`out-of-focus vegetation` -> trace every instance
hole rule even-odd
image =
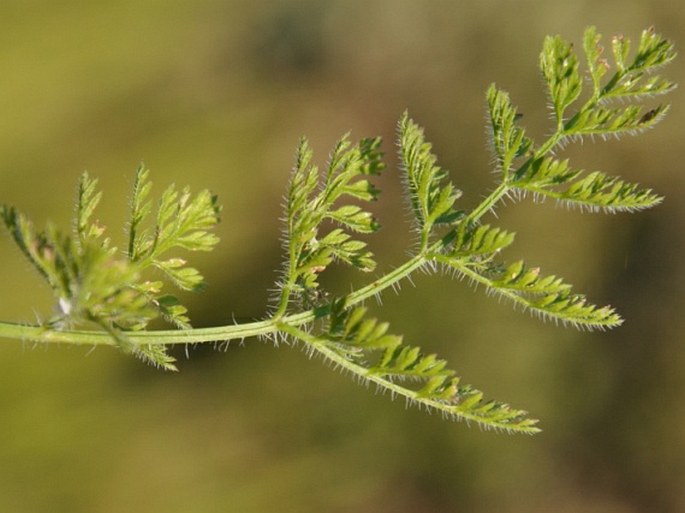
[[[528,408],[544,421],[537,437],[509,437],[449,423],[376,396],[296,350],[249,340],[224,352],[198,347],[177,375],[161,373],[106,349],[34,348],[11,341],[0,344],[0,511],[17,512],[349,512],[676,512],[685,510],[685,436],[685,383],[683,234],[685,182],[679,170],[685,129],[682,92],[675,91],[672,112],[657,129],[635,139],[569,148],[577,164],[618,173],[667,195],[665,203],[653,211],[633,215],[581,216],[545,204],[546,219],[525,202],[501,211],[502,225],[520,232],[517,250],[554,272],[565,269],[565,277],[599,303],[612,302],[628,321],[611,333],[587,334],[543,324],[473,292],[463,283],[424,278],[400,296],[386,295],[384,316],[398,332],[447,357],[467,381],[481,384],[488,394]],[[279,262],[280,205],[299,135],[307,135],[320,156],[348,129],[356,136],[383,135],[392,159],[395,122],[406,107],[426,129],[442,162],[465,193],[464,204],[473,206],[493,182],[483,129],[484,91],[492,80],[510,93],[539,137],[549,130],[544,92],[537,76],[537,57],[544,35],[558,33],[579,43],[584,26],[594,23],[605,36],[619,31],[634,38],[650,23],[682,49],[685,13],[679,2],[601,2],[300,1],[260,2],[204,0],[58,2],[6,0],[0,7],[0,200],[14,204],[37,220],[68,222],[76,178],[85,168],[100,177],[107,196],[100,213],[115,227],[126,211],[125,197],[140,159],[152,169],[159,187],[171,182],[215,190],[224,206],[220,248],[195,260],[211,285],[201,296],[184,298],[198,327],[263,316]],[[0,240],[0,310],[3,320],[29,321],[50,316],[49,292],[3,236]],[[387,172],[377,213],[384,228],[372,247],[383,267],[399,261],[410,241],[397,176]],[[666,73],[676,82],[685,83],[681,65]],[[339,275],[341,287],[355,277]]]

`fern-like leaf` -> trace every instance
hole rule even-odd
[[[553,111],[559,126],[563,123],[565,110],[580,96],[582,89],[582,79],[579,72],[579,63],[577,57],[573,51],[573,45],[558,36],[549,36],[544,39],[543,48],[540,57],[540,68],[547,85]]]
[[[516,109],[512,105],[508,94],[500,90],[493,83],[487,91],[487,97],[490,125],[492,132],[492,142],[496,155],[498,167],[506,178],[515,159],[526,154],[532,148],[532,140],[525,135],[525,131],[516,123],[519,117]]]
[[[636,100],[646,96],[662,95],[672,91],[675,87],[674,83],[655,74],[656,70],[673,61],[676,56],[673,44],[658,34],[650,27],[642,32],[637,51],[631,63],[627,62],[630,49],[630,41],[622,36],[615,36],[612,41],[612,50],[617,71],[604,88],[602,92],[602,98],[611,99]],[[594,27],[589,29],[591,38]]]
[[[87,172],[83,172],[78,186],[77,209],[73,228],[75,238],[78,244],[84,245],[88,239],[95,239],[101,236],[104,232],[104,228],[97,222],[91,222],[91,217],[102,197],[102,192],[97,190],[98,179],[91,179]]]
[[[330,156],[325,172],[321,173],[318,167],[312,163],[313,153],[306,139],[302,139],[298,148],[295,167],[289,188],[286,206],[286,229],[285,246],[288,255],[278,310],[283,313],[292,297],[307,300],[318,287],[318,276],[334,261],[345,263],[365,272],[372,271],[376,265],[373,254],[366,249],[366,243],[352,238],[352,233],[373,233],[380,227],[372,214],[358,205],[339,203],[343,199],[367,202],[377,199],[378,191],[369,180],[370,176],[378,175],[382,170],[380,139],[363,139],[354,146],[346,135],[336,145]],[[325,227],[321,225],[326,219],[340,226],[323,233]]]
[[[179,192],[173,184],[164,191],[154,216],[152,202],[149,198],[152,187],[149,177],[150,171],[142,165],[136,170],[134,182],[128,231],[128,259],[142,269],[153,267],[160,271],[178,289],[197,292],[205,286],[204,278],[196,268],[187,265],[187,260],[176,256],[171,257],[167,254],[176,248],[191,251],[211,251],[220,239],[210,231],[219,221],[220,208],[217,202],[217,197],[205,189],[193,197],[187,187]],[[139,283],[138,288],[164,319],[183,329],[191,328],[187,310],[176,297],[162,292],[163,282],[159,281]]]
[[[588,302],[584,295],[572,293],[572,286],[554,275],[542,275],[539,268],[526,266],[522,260],[506,265],[488,263],[484,264],[450,256],[437,255],[435,259],[474,282],[485,286],[488,292],[510,300],[515,304],[544,319],[549,319],[560,323],[590,330],[614,328],[624,322],[611,306],[599,307]]]
[[[178,191],[174,185],[169,186],[163,193],[157,209],[154,225],[151,230],[143,228],[152,210],[148,197],[150,192],[149,172],[142,164],[137,170],[134,185],[129,226],[129,259],[145,267],[153,265],[167,275],[177,287],[183,290],[199,290],[205,285],[202,276],[196,269],[186,266],[187,262],[179,258],[166,258],[166,252],[179,248],[191,251],[211,251],[220,239],[210,231],[218,222],[220,210],[215,196],[205,189],[193,197],[188,188]]]
[[[515,234],[500,228],[487,225],[480,225],[465,233],[454,235],[456,239],[450,251],[451,256],[456,257],[464,256],[476,258],[482,256],[492,256],[498,253],[510,245],[514,242]]]
[[[635,211],[653,207],[661,202],[663,198],[649,189],[643,188],[637,184],[626,182],[616,177],[609,176],[599,171],[584,174],[583,170],[572,168],[567,160],[560,160],[550,157],[544,157],[530,161],[518,171],[511,184],[520,191],[531,192],[538,197],[549,197],[571,207],[577,207],[582,210],[593,211],[603,210],[608,212]]]
[[[619,137],[623,135],[635,135],[652,127],[662,120],[669,109],[669,105],[660,105],[651,109],[638,105],[631,105],[623,107],[611,108],[598,107],[580,112],[566,124],[566,130],[574,136],[580,137],[585,136],[598,136],[604,139],[611,137]]]
[[[180,196],[172,187],[163,196],[153,233],[141,226],[150,212],[148,171],[141,165],[136,174],[129,232],[128,253],[123,258],[107,237],[102,237],[106,229],[92,216],[103,194],[97,190],[97,180],[84,173],[80,178],[71,235],[65,234],[49,223],[44,231],[38,231],[28,219],[13,208],[1,207],[2,219],[20,249],[50,285],[55,296],[58,314],[47,323],[50,329],[63,329],[93,323],[111,335],[114,343],[122,349],[168,370],[176,370],[173,357],[168,355],[164,345],[133,344],[127,333],[143,329],[158,315],[182,328],[190,328],[186,309],[172,296],[161,294],[163,282],[144,280],[143,273],[149,266],[161,269],[179,287],[187,290],[196,289],[202,278],[198,271],[185,265],[185,260],[174,256],[160,261],[162,253],[174,248],[207,251],[219,240],[209,231],[219,219],[216,198],[206,191],[193,198],[186,189]]]
[[[216,197],[205,190],[193,196],[188,189],[167,188],[154,208],[148,171],[142,164],[135,173],[126,251],[123,255],[112,245],[94,214],[102,196],[94,179],[84,172],[80,180],[71,232],[63,233],[50,223],[42,232],[12,207],[0,206],[0,217],[20,249],[53,290],[58,314],[43,327],[29,327],[0,322],[0,333],[29,340],[100,344],[108,336],[120,348],[164,369],[177,370],[164,344],[204,342],[262,336],[293,338],[358,377],[424,408],[499,429],[530,433],[538,431],[533,419],[501,402],[484,401],[482,392],[463,384],[445,360],[404,343],[402,337],[391,333],[388,324],[369,317],[366,309],[357,305],[408,278],[421,269],[432,271],[442,266],[541,317],[587,329],[613,328],[623,322],[611,306],[595,307],[558,276],[547,276],[520,260],[510,264],[500,263],[499,254],[514,242],[515,233],[482,221],[504,199],[526,196],[547,197],[588,211],[634,211],[654,206],[662,200],[650,190],[598,171],[586,173],[556,155],[574,139],[615,137],[642,132],[658,123],[668,111],[668,105],[647,106],[645,99],[671,91],[675,86],[656,72],[675,58],[674,46],[650,29],[644,31],[632,60],[629,41],[621,36],[612,39],[613,64],[604,54],[600,34],[591,26],[582,37],[590,91],[583,94],[584,79],[572,44],[557,36],[546,38],[539,61],[555,122],[554,131],[540,144],[535,144],[520,125],[520,118],[507,93],[493,85],[486,92],[489,126],[499,182],[468,214],[454,207],[461,194],[440,166],[422,130],[405,112],[399,121],[397,142],[406,191],[420,238],[420,250],[402,264],[333,302],[319,290],[319,276],[335,261],[369,273],[377,265],[362,236],[376,232],[378,224],[365,205],[379,195],[370,179],[384,169],[378,137],[352,144],[347,135],[338,141],[322,171],[312,162],[313,154],[305,138],[300,142],[285,204],[285,264],[276,307],[269,320],[198,330],[191,329],[187,311],[177,298],[165,292],[165,279],[181,290],[200,290],[204,278],[178,251],[210,251],[219,240],[211,231],[220,218]],[[141,332],[158,316],[184,330],[179,333]],[[79,328],[99,326],[100,334]],[[157,272],[154,278],[145,276],[151,269]],[[294,300],[298,311],[289,310]]]
[[[13,207],[2,205],[0,211],[4,223],[10,235],[20,250],[33,266],[57,294],[63,290],[63,282],[56,268],[53,246],[44,232],[37,232],[32,222],[23,214]]]
[[[594,98],[598,99],[602,92],[602,80],[611,67],[603,55],[604,49],[600,42],[602,37],[597,32],[596,27],[590,26],[585,30],[583,38],[583,47],[586,57],[589,73],[593,87],[593,94]]]
[[[317,335],[289,326],[283,326],[284,331],[307,344],[309,348],[321,354],[342,368],[353,373],[364,381],[375,383],[382,391],[407,398],[408,402],[431,411],[437,411],[450,418],[475,422],[483,427],[532,434],[540,431],[536,426],[537,420],[529,418],[525,411],[513,409],[505,403],[483,400],[483,393],[469,385],[462,384],[454,371],[447,367],[447,362],[432,354],[425,355],[420,348],[403,344],[402,337],[388,333],[388,325],[367,316],[367,311],[365,307],[345,308],[344,301],[336,301],[333,305],[329,323],[325,330]]]
[[[593,89],[592,97],[567,121],[564,116],[566,109],[579,98],[582,90],[582,78],[580,74],[578,60],[574,53],[572,44],[558,36],[546,38],[540,60],[540,67],[548,88],[558,126],[566,136],[579,137],[585,136],[618,137],[624,134],[636,134],[655,125],[663,118],[668,109],[667,104],[649,108],[635,104],[612,107],[606,106],[607,102],[618,100],[624,102],[637,102],[645,98],[668,93],[675,87],[674,83],[655,74],[656,70],[672,61],[676,55],[672,44],[650,29],[643,31],[637,52],[632,61],[628,62],[631,41],[621,36],[613,37],[612,44],[615,72],[604,84],[604,79],[611,67],[607,59],[603,57],[604,48],[600,44],[601,37],[594,27],[589,27],[584,34],[583,47],[588,67],[588,72]]]
[[[152,202],[149,200],[152,184],[149,180],[150,171],[142,164],[136,170],[131,200],[131,208],[130,219],[128,229],[128,256],[130,260],[135,261],[139,260],[141,256],[149,252],[151,244],[151,238],[145,230],[143,223],[148,217],[152,209]]]
[[[453,225],[463,217],[463,211],[455,210],[453,206],[462,193],[454,187],[448,178],[448,173],[437,165],[437,159],[431,151],[433,146],[426,141],[423,129],[410,119],[406,111],[400,120],[398,127],[399,134],[398,145],[400,149],[401,167],[404,175],[410,201],[419,233],[421,237],[421,251],[427,250],[434,225]]]

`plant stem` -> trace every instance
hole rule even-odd
[[[330,305],[290,315],[285,315],[292,283],[286,283],[275,313],[271,318],[260,321],[206,328],[196,328],[185,330],[162,330],[127,332],[127,337],[135,344],[191,344],[233,340],[272,335],[282,330],[278,326],[288,326],[297,327],[325,316],[330,312]],[[115,341],[105,331],[67,330],[59,331],[40,326],[24,325],[0,321],[0,338],[17,339],[25,341],[48,343],[64,343],[84,345],[115,345]],[[345,298],[346,305],[351,306],[379,294],[386,289],[395,285],[429,262],[435,260],[441,249],[446,245],[449,235],[429,246],[427,241],[422,241],[422,251],[382,277],[349,294]],[[474,223],[494,208],[499,201],[508,194],[512,187],[505,179],[459,224],[462,228]],[[541,156],[553,149],[563,137],[563,130],[556,132],[546,140],[538,150],[535,156]],[[290,266],[295,265],[297,254],[290,254]]]
[[[476,222],[489,211],[509,192],[510,188],[507,182],[503,182],[498,185],[498,187],[489,194],[467,217],[460,225],[467,227],[471,224]]]
[[[284,316],[275,317],[261,321],[207,328],[197,328],[186,330],[159,330],[126,332],[126,337],[136,344],[191,344],[233,340],[274,334],[279,331],[279,326],[300,326],[328,314],[330,310],[330,305],[319,308]],[[60,331],[40,326],[25,325],[0,321],[0,338],[16,339],[33,342],[52,343],[65,343],[81,345],[115,345],[115,342],[109,334],[103,331],[67,330]],[[373,296],[379,295],[382,291],[404,279],[428,261],[423,255],[417,255],[377,280],[349,294],[346,298],[346,304],[350,306],[361,302]],[[430,249],[437,251],[440,241]]]
[[[161,330],[130,332],[126,332],[126,336],[134,343],[141,344],[170,344],[199,343],[240,339],[272,333],[276,331],[273,321],[268,320],[248,323],[208,328],[197,328],[186,330]],[[115,345],[115,342],[109,334],[103,331],[67,330],[59,331],[40,326],[23,325],[14,323],[0,322],[0,337],[27,341],[51,343],[66,343],[82,345]]]

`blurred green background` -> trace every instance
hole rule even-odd
[[[670,96],[673,111],[657,129],[637,138],[568,148],[576,165],[615,172],[666,194],[664,205],[640,215],[594,216],[523,202],[498,211],[501,225],[520,234],[508,258],[522,257],[568,279],[597,303],[612,303],[628,319],[624,326],[609,333],[588,333],[541,323],[448,278],[420,277],[400,295],[386,294],[381,316],[410,341],[447,357],[467,382],[542,419],[543,434],[533,437],[488,433],[428,415],[368,390],[296,349],[249,340],[221,352],[205,346],[180,356],[180,374],[164,374],[108,348],[37,347],[10,340],[0,340],[0,512],[55,512],[373,512],[628,513],[685,511],[685,355],[683,314],[685,186],[682,170],[685,98],[681,89]],[[579,43],[584,26],[594,23],[605,37],[621,32],[635,40],[649,24],[684,48],[685,4],[671,0],[554,1],[220,0],[3,0],[0,6],[0,201],[15,205],[37,221],[69,222],[76,179],[85,168],[98,177],[106,195],[99,214],[117,239],[134,170],[142,159],[151,168],[158,191],[171,182],[217,191],[224,206],[220,248],[195,260],[211,284],[204,294],[185,298],[197,326],[220,325],[237,318],[262,318],[280,260],[280,207],[298,137],[307,134],[322,161],[337,138],[350,129],[354,136],[383,135],[389,162],[394,162],[394,124],[405,108],[425,127],[441,162],[464,192],[463,206],[473,206],[493,184],[484,126],[484,91],[492,80],[509,92],[538,140],[550,129],[536,60],[544,35],[559,33]],[[51,315],[50,292],[4,236],[0,239],[0,318],[30,322]],[[411,239],[397,174],[391,169],[380,182],[384,193],[376,211],[385,228],[371,245],[386,270],[402,261]],[[339,272],[331,283],[346,289],[360,277]],[[685,84],[682,56],[665,74]]]

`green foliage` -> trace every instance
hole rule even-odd
[[[186,261],[178,257],[167,258],[167,251],[179,248],[191,251],[211,251],[220,239],[210,232],[218,220],[219,209],[216,196],[205,189],[192,198],[188,187],[179,192],[173,184],[167,188],[162,195],[153,227],[145,230],[144,225],[153,207],[148,199],[151,187],[149,180],[149,170],[140,167],[136,173],[129,226],[128,254],[130,261],[145,267],[151,265],[162,271],[177,287],[183,290],[200,291],[205,285],[200,272],[186,265]]]
[[[451,418],[473,421],[484,427],[535,434],[537,421],[503,403],[484,399],[484,394],[462,381],[443,359],[404,342],[402,337],[390,333],[389,325],[370,317],[362,302],[381,293],[421,269],[433,273],[440,265],[539,317],[585,329],[608,329],[623,322],[611,306],[595,306],[559,277],[548,275],[518,259],[509,264],[500,256],[515,242],[515,233],[481,220],[506,198],[522,199],[529,195],[589,211],[636,211],[657,205],[662,199],[650,190],[600,171],[584,172],[558,156],[566,144],[587,136],[604,138],[637,134],[661,121],[669,106],[649,106],[645,101],[674,89],[674,84],[656,73],[676,56],[671,44],[650,30],[644,31],[631,61],[629,40],[619,36],[612,40],[613,68],[603,56],[601,38],[592,26],[586,30],[582,46],[588,71],[584,75],[573,45],[558,36],[546,37],[539,62],[554,119],[553,133],[539,145],[527,136],[508,94],[492,84],[487,91],[488,122],[497,174],[497,186],[470,212],[455,207],[461,193],[439,165],[423,130],[405,111],[398,124],[397,148],[406,195],[420,240],[417,252],[401,265],[370,280],[368,284],[341,297],[331,297],[319,284],[319,277],[337,262],[367,273],[376,269],[376,261],[363,238],[380,228],[367,206],[380,193],[370,181],[384,169],[379,138],[365,139],[354,145],[346,135],[336,144],[323,171],[313,163],[313,153],[306,139],[300,141],[285,203],[284,264],[272,315],[264,321],[205,329],[191,329],[186,310],[174,296],[162,292],[164,282],[143,277],[151,267],[179,289],[196,291],[205,284],[199,272],[176,254],[178,250],[211,251],[219,240],[210,231],[218,221],[217,198],[205,190],[194,196],[171,185],[163,193],[153,216],[149,172],[141,166],[135,174],[126,254],[120,255],[93,214],[101,198],[96,182],[85,173],[80,180],[72,232],[65,234],[52,225],[40,232],[12,207],[1,207],[2,219],[20,249],[53,289],[59,313],[42,328],[0,323],[0,335],[36,340],[99,344],[105,340],[167,369],[175,369],[165,345],[227,340],[261,335],[300,343],[358,378],[428,410],[436,410]],[[144,331],[151,319],[162,317],[180,329],[173,331]],[[71,331],[83,324],[97,325],[101,331]]]
[[[295,169],[290,183],[286,206],[286,229],[284,245],[288,254],[282,282],[277,315],[282,315],[293,297],[310,306],[318,287],[318,276],[334,261],[342,262],[365,272],[373,271],[377,267],[372,253],[366,249],[366,243],[352,238],[352,233],[373,233],[380,227],[372,214],[357,205],[351,204],[338,205],[341,200],[353,199],[363,203],[376,200],[379,191],[368,181],[368,177],[380,174],[384,166],[381,160],[380,139],[365,139],[353,146],[346,135],[337,144],[331,154],[325,173],[321,173],[316,165],[312,164],[313,153],[306,139],[301,140],[297,151]],[[322,224],[325,220],[339,226],[322,234]]]
[[[676,86],[656,73],[660,67],[672,61],[675,56],[673,45],[648,29],[643,32],[638,50],[631,63],[627,62],[630,41],[622,37],[615,37],[613,41],[615,72],[606,82],[602,81],[611,69],[607,60],[602,58],[601,38],[593,26],[586,30],[583,41],[592,93],[585,101],[581,101],[584,79],[572,45],[558,36],[546,38],[540,58],[540,68],[547,85],[557,129],[542,145],[535,147],[516,124],[516,110],[510,104],[508,96],[491,85],[488,95],[491,127],[495,149],[505,185],[514,193],[523,194],[531,191],[538,198],[550,197],[570,206],[577,206],[584,210],[629,211],[652,207],[660,202],[662,198],[648,190],[598,171],[588,173],[571,167],[567,160],[559,160],[554,154],[568,142],[588,136],[604,138],[638,134],[659,122],[668,110],[668,105],[647,106],[643,100],[670,92]],[[510,174],[510,167],[516,157],[524,157],[523,163]],[[572,113],[567,112],[576,102],[581,104]],[[620,105],[615,107],[616,100],[620,100]]]
[[[466,262],[462,259],[445,258],[441,257],[440,261],[453,268],[460,274],[468,277],[475,282],[485,285],[488,291],[510,300],[543,319],[548,319],[586,329],[603,329],[616,327],[622,323],[620,316],[610,306],[600,307],[587,303],[585,296],[571,293],[572,286],[556,276],[542,276],[539,267],[528,267],[520,260],[508,265],[492,263],[484,264],[472,261]]]
[[[388,334],[389,325],[368,317],[366,307],[347,308],[342,299],[333,303],[327,324],[319,336],[294,331],[290,333],[310,343],[313,350],[322,352],[325,356],[362,379],[374,383],[382,389],[404,397],[411,403],[429,410],[439,411],[446,416],[476,422],[486,427],[531,433],[536,432],[535,421],[526,417],[526,412],[513,409],[503,403],[483,400],[483,393],[468,385],[462,385],[455,372],[447,367],[447,362],[432,354],[425,355],[420,348],[404,344],[401,336]]]
[[[499,90],[492,83],[487,92],[487,99],[490,117],[490,124],[492,128],[492,145],[495,152],[499,169],[504,175],[508,174],[515,159],[522,156],[528,152],[532,144],[532,140],[525,136],[525,132],[516,122],[519,116],[516,110],[511,104],[509,96],[506,92]]]
[[[423,129],[411,120],[405,111],[399,123],[399,139],[398,143],[404,177],[416,225],[421,237],[421,250],[425,251],[428,247],[429,239],[435,225],[449,225],[455,223],[463,216],[463,212],[455,210],[453,206],[462,193],[454,187],[448,179],[448,173],[440,168],[436,163],[438,159],[431,152],[432,147],[430,143],[426,142]]]
[[[546,156],[530,161],[520,169],[514,182],[519,192],[532,192],[537,197],[550,197],[570,207],[577,207],[583,210],[595,211],[602,210],[609,212],[642,210],[659,204],[663,199],[648,189],[643,189],[639,185],[626,182],[617,177],[609,176],[599,171],[586,173],[582,170],[571,168],[568,160],[560,160]]]
[[[202,284],[202,277],[197,270],[185,266],[185,261],[179,258],[161,259],[168,250],[178,248],[194,251],[209,251],[219,239],[208,231],[218,222],[218,209],[215,197],[204,191],[193,198],[186,189],[180,195],[172,185],[164,193],[159,205],[156,222],[152,229],[143,228],[152,207],[148,198],[151,186],[148,180],[149,171],[142,166],[137,171],[131,204],[132,210],[129,226],[129,243],[127,255],[122,255],[104,235],[105,227],[91,218],[103,194],[97,191],[97,180],[84,173],[79,181],[75,212],[71,234],[63,233],[50,223],[44,231],[38,232],[27,218],[10,207],[1,207],[3,220],[20,249],[50,285],[55,296],[59,313],[47,325],[55,329],[73,328],[93,323],[110,334],[117,345],[151,363],[169,370],[176,370],[173,358],[167,354],[164,346],[134,344],[129,335],[144,328],[158,315],[184,329],[191,328],[184,308],[174,296],[160,293],[164,282],[144,279],[143,272],[150,267],[158,268],[178,287],[185,290],[197,290]]]

